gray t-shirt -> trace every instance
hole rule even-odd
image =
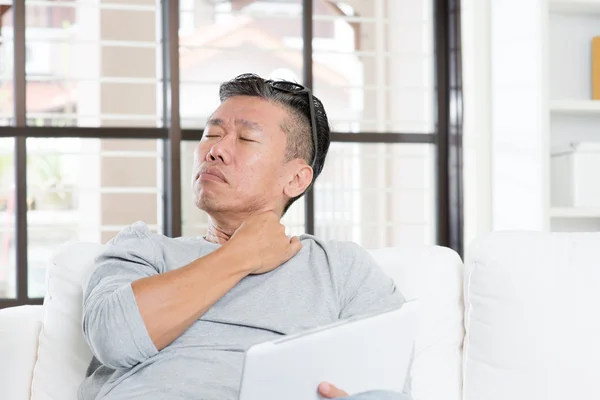
[[[131,286],[133,281],[181,267],[217,249],[219,245],[208,242],[201,237],[171,238],[149,232],[145,224],[138,222],[124,230],[108,244],[96,261],[95,267],[84,287],[84,307],[83,330],[94,356],[79,392],[80,400],[169,399],[237,399],[245,351],[252,345],[361,314],[401,305],[404,300],[391,279],[383,273],[368,253],[358,245],[348,242],[323,241],[308,235],[301,236],[302,248],[296,256],[269,273],[245,277],[179,337],[159,353],[153,344],[138,309]]]

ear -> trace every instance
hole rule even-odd
[[[289,169],[288,179],[284,186],[283,190],[285,195],[290,198],[294,198],[302,194],[309,186],[312,180],[313,174],[313,169],[301,160],[295,160],[296,162],[290,162]]]

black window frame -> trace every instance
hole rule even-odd
[[[12,4],[14,48],[13,63],[14,111],[13,126],[0,127],[0,137],[15,138],[14,163],[15,167],[16,297],[11,299],[0,298],[0,309],[14,306],[42,304],[43,299],[28,297],[27,226],[26,138],[37,138],[161,139],[164,144],[164,194],[163,208],[164,234],[173,237],[181,236],[181,141],[196,140],[202,135],[202,129],[182,129],[180,124],[179,105],[179,1],[161,0],[162,43],[164,128],[90,127],[39,127],[27,126],[26,113],[26,81],[25,0],[14,0]],[[351,133],[332,132],[330,141],[346,143],[430,144],[436,146],[436,222],[437,244],[451,248],[463,255],[462,127],[462,98],[460,0],[432,0],[434,5],[435,70],[437,99],[435,132],[425,133],[397,132],[380,133],[370,132]],[[313,85],[312,54],[313,18],[313,0],[303,0],[302,24],[303,40],[303,84],[312,89]],[[305,194],[305,231],[314,234],[314,188]]]

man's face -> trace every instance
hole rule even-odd
[[[195,149],[194,160],[193,186],[195,203],[201,209],[208,212],[229,212],[245,214],[275,209],[282,206],[284,199],[283,189],[290,176],[285,164],[286,135],[281,128],[282,124],[288,117],[288,113],[283,107],[258,97],[237,96],[224,101],[213,114],[207,124],[202,138]]]

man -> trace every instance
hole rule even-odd
[[[325,242],[308,235],[289,238],[279,220],[290,205],[308,189],[322,170],[329,145],[329,125],[322,103],[302,86],[290,82],[265,80],[255,75],[246,74],[220,85],[221,104],[208,120],[203,136],[195,150],[193,182],[195,204],[210,216],[206,237],[171,238],[151,233],[143,223],[136,223],[114,238],[99,257],[84,289],[83,331],[94,355],[78,396],[82,400],[163,399],[237,399],[245,350],[251,345],[367,312],[402,304],[403,298],[390,279],[375,264],[366,251],[351,243]],[[315,389],[325,398],[341,398],[348,394],[325,381]],[[355,398],[404,399],[404,395],[372,392]]]

